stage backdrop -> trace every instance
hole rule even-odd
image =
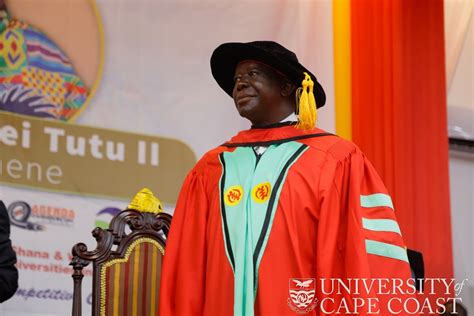
[[[71,270],[68,266],[71,246],[82,240],[92,249],[94,245],[90,232],[96,226],[106,225],[112,216],[122,209],[141,187],[148,187],[165,203],[166,211],[171,212],[184,176],[205,151],[222,143],[238,131],[249,127],[249,123],[238,117],[232,101],[214,82],[209,67],[209,59],[213,49],[221,43],[230,41],[275,40],[295,51],[304,65],[313,71],[325,88],[328,98],[327,105],[319,112],[319,126],[334,133],[333,92],[332,8],[330,1],[233,1],[225,0],[185,1],[107,0],[44,1],[6,0],[9,16],[3,27],[0,39],[10,54],[0,50],[0,197],[8,207],[12,221],[12,241],[18,256],[20,276],[19,290],[11,300],[0,306],[0,315],[68,315],[72,307],[72,285]],[[90,314],[90,267],[84,279],[84,315]]]

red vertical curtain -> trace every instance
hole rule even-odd
[[[425,273],[427,277],[453,277],[449,191],[447,122],[444,43],[443,0],[353,0],[351,4],[352,122],[352,140],[358,144],[375,166],[391,193],[405,241],[409,248],[422,251],[425,262]]]

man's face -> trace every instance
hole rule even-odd
[[[234,82],[233,97],[237,110],[241,116],[250,120],[255,125],[267,125],[277,123],[282,119],[281,114],[282,94],[283,79],[276,71],[269,67],[260,63],[253,61],[245,61],[238,64],[235,71]]]

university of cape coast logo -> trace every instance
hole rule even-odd
[[[235,185],[230,187],[225,191],[224,196],[224,201],[226,205],[230,206],[234,206],[238,204],[241,200],[243,196],[243,187],[239,185]]]
[[[251,195],[254,201],[258,203],[263,203],[267,201],[270,197],[271,185],[269,182],[265,182],[257,185],[252,189]]]
[[[291,278],[289,281],[289,291],[288,306],[294,311],[299,314],[305,314],[310,312],[317,306],[317,301],[315,293],[316,287],[314,278]]]

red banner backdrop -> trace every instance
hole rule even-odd
[[[449,190],[447,125],[443,14],[443,0],[393,0],[389,1],[367,0],[356,0],[351,2],[352,124],[352,137],[374,164],[393,196],[398,219],[408,247],[423,252],[427,277],[453,277]]]

